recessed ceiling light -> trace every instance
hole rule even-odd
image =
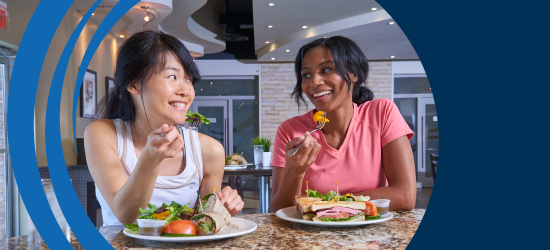
[[[273,3],[269,3],[268,6],[272,7],[272,6],[276,5]]]
[[[286,50],[286,52],[290,52],[290,50]]]
[[[267,26],[267,28],[274,28],[272,27],[274,26],[271,25]]]
[[[265,41],[266,45],[267,44],[271,43],[269,41]]]
[[[120,35],[121,38],[124,38],[124,35]]]
[[[371,8],[371,11],[376,11],[378,9],[376,8]]]
[[[302,29],[306,29],[308,27],[306,26],[302,26]]]
[[[275,58],[271,58],[271,60],[275,60]]]
[[[395,58],[395,56],[391,56],[391,58]]]
[[[388,25],[394,25],[396,23],[394,22],[389,22]]]
[[[323,38],[327,38],[329,37],[325,37]]]
[[[95,13],[92,13],[92,15],[95,15]]]

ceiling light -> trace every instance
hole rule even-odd
[[[214,82],[211,82],[211,86],[213,83]]]
[[[271,58],[271,60],[275,60],[275,58]]]
[[[286,52],[290,52],[290,50],[286,50]]]
[[[95,13],[92,13],[92,15],[95,15]]]
[[[378,9],[376,8],[371,8],[371,11],[376,11]]]
[[[124,35],[120,35],[121,38],[124,38]]]
[[[308,27],[306,26],[302,26],[302,29],[306,29]]]
[[[391,56],[391,58],[395,58],[395,56]]]
[[[389,22],[388,25],[394,25],[396,23],[394,22]]]
[[[272,6],[276,5],[273,3],[269,3],[268,6],[272,7]]]
[[[274,26],[271,25],[267,26],[267,28],[274,28],[272,27]]]
[[[267,44],[271,43],[269,41],[265,41],[266,45]]]
[[[147,16],[143,19],[147,22],[149,21],[149,16]]]

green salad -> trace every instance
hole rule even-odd
[[[187,115],[186,113],[187,118],[186,121],[190,123],[193,123],[193,121],[198,119],[199,120],[201,124],[209,124],[210,122],[211,121],[204,116],[198,113],[192,113],[189,109]]]

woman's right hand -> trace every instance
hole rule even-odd
[[[184,141],[182,136],[179,132],[176,126],[169,127],[167,124],[163,124],[161,127],[154,131],[149,134],[145,150],[152,157],[157,161],[161,161],[167,158],[173,158],[182,152]]]
[[[297,137],[287,143],[285,149],[285,159],[286,163],[285,169],[291,170],[295,174],[301,175],[305,173],[308,168],[314,163],[319,152],[321,148],[321,146],[314,137],[309,134],[309,132],[306,132],[305,136],[302,138]],[[300,144],[301,144],[300,148],[295,155],[291,156],[290,157],[290,153]]]

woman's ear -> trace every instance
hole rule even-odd
[[[134,81],[129,84],[128,83],[127,89],[130,93],[135,94],[139,94],[139,89],[136,83],[136,81]]]
[[[356,74],[354,74],[350,72],[349,75],[350,78],[352,83],[356,83],[358,78],[357,78]]]

